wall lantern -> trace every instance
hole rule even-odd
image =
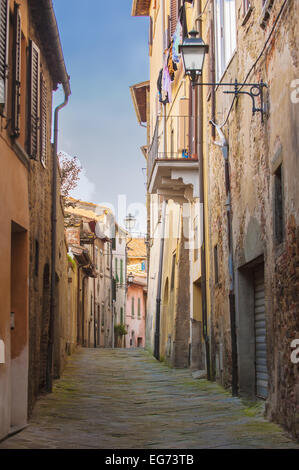
[[[130,212],[125,218],[124,220],[126,228],[130,233],[133,229],[134,229],[136,221],[136,219]]]
[[[130,274],[128,276],[128,282],[129,286],[131,284],[133,284],[134,280],[134,276],[132,272],[130,272]]]
[[[202,71],[204,62],[205,54],[208,53],[209,46],[205,44],[201,38],[197,38],[198,32],[194,30],[189,32],[189,39],[187,36],[184,40],[182,45],[179,45],[179,52],[182,54],[185,71],[185,74],[190,76],[190,78],[193,83],[197,80],[198,76],[202,75]]]
[[[185,73],[190,79],[193,86],[220,86],[233,87],[235,89],[223,91],[227,94],[234,94],[236,98],[239,94],[246,94],[250,96],[252,100],[252,111],[253,115],[257,112],[261,112],[261,119],[263,123],[263,114],[265,111],[263,97],[263,88],[268,86],[262,81],[258,83],[240,83],[236,80],[231,83],[203,83],[197,79],[202,75],[202,73],[205,55],[209,50],[209,46],[205,44],[201,38],[197,38],[198,32],[192,29],[189,34],[190,38],[185,38],[182,45],[179,45],[179,51],[182,55],[184,65]],[[257,107],[255,99],[260,96],[261,107]],[[245,86],[248,90],[241,91]]]

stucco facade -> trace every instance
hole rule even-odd
[[[35,0],[25,0],[20,4],[4,0],[1,4],[1,21],[0,97],[1,129],[0,150],[4,171],[1,177],[1,208],[2,224],[0,240],[1,252],[1,271],[0,360],[0,376],[1,398],[0,439],[25,425],[37,395],[44,385],[47,367],[48,344],[46,338],[48,334],[48,314],[50,302],[50,277],[52,246],[51,240],[53,191],[52,183],[53,166],[51,138],[52,114],[52,93],[63,80],[69,84],[63,59],[57,67],[58,56],[62,55],[57,26],[50,22],[54,13],[51,4],[47,10],[43,9],[41,15],[37,14],[37,4]],[[57,236],[59,248],[57,252],[57,271],[63,285],[61,289],[66,289],[66,248],[63,230],[63,211],[61,207],[57,214]],[[57,375],[61,369],[60,333],[56,334],[55,356]],[[63,313],[66,306],[61,295],[56,297],[59,308]],[[59,205],[59,187],[55,195]],[[47,28],[47,40],[44,34]]]

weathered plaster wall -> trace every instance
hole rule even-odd
[[[267,346],[269,381],[269,393],[266,406],[268,416],[283,424],[298,437],[298,395],[296,387],[299,375],[298,366],[290,362],[290,342],[298,336],[298,177],[298,131],[299,107],[292,99],[292,81],[298,77],[298,36],[296,32],[298,12],[298,2],[290,0],[287,5],[263,55],[248,77],[249,82],[264,80],[269,86],[264,92],[268,109],[262,124],[259,112],[253,117],[250,96],[240,96],[234,106],[226,124],[222,129],[228,142],[229,150],[232,214],[232,231],[235,274],[237,281],[244,266],[261,256],[265,266],[265,299],[267,330]],[[206,116],[205,126],[206,158],[209,170],[209,218],[211,245],[210,282],[213,290],[212,301],[212,364],[217,378],[227,387],[231,382],[231,345],[230,338],[228,253],[227,224],[225,206],[226,201],[223,157],[220,149],[212,143],[211,130],[208,121],[211,117],[211,102],[204,99]],[[223,81],[243,80],[262,49],[282,3],[274,3],[266,29],[260,27],[261,4],[255,5],[247,23],[242,27],[242,2],[237,0],[237,50],[223,77]],[[284,239],[282,243],[277,242],[274,235],[274,175],[279,163],[283,165],[283,205]],[[216,90],[216,122],[224,121],[232,99],[223,95],[221,87]],[[245,302],[249,302],[249,296],[240,297],[246,291],[238,292],[240,285],[236,281],[237,316],[241,322]],[[219,283],[214,282],[213,246],[218,243],[219,267]],[[209,41],[209,25],[210,11],[205,23],[204,40]],[[239,368],[245,365],[239,354]]]

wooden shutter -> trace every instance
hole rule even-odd
[[[40,53],[39,49],[33,41],[31,41],[30,49],[31,51],[30,57],[31,63],[31,78],[30,115],[30,146],[29,151],[31,158],[38,159],[40,152]]]
[[[42,165],[46,168],[47,162],[47,142],[48,138],[47,127],[48,122],[47,117],[48,110],[47,101],[47,89],[46,82],[44,78],[43,74],[41,74],[40,85],[40,100],[41,98],[40,105],[40,157]]]
[[[153,20],[151,16],[149,18],[149,46],[152,46],[153,42]]]
[[[12,108],[12,135],[16,137],[20,136],[20,103],[21,81],[21,26],[20,5],[15,2],[14,9],[14,27],[13,50],[13,85]]]
[[[8,59],[8,41],[9,19],[9,0],[0,0],[0,111],[2,114],[5,110],[5,107],[7,99],[7,81]]]
[[[172,37],[175,31],[178,17],[178,0],[171,0],[170,5],[170,31]]]

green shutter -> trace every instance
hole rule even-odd
[[[120,263],[120,283],[122,286],[123,282],[123,261],[121,258]]]

